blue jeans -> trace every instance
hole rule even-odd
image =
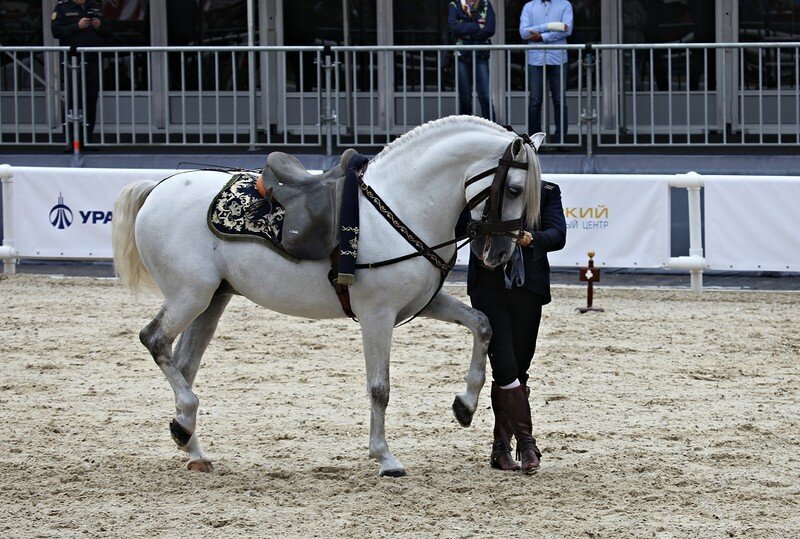
[[[542,125],[542,114],[544,73],[543,66],[546,70],[546,76],[553,104],[555,129],[552,142],[557,143],[563,142],[563,138],[567,130],[566,122],[567,110],[565,95],[568,70],[568,63],[563,64],[540,66],[528,65],[528,73],[530,97],[528,111],[528,126],[529,134],[543,132]]]
[[[473,115],[472,106],[473,74],[473,53],[475,60],[475,86],[478,99],[481,109],[481,116],[487,119],[494,120],[496,116],[490,104],[489,77],[489,56],[483,51],[460,51],[457,62],[457,76],[459,99],[458,114]]]

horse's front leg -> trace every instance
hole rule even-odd
[[[405,468],[389,449],[385,434],[385,412],[389,401],[390,387],[389,367],[391,342],[396,316],[389,313],[374,315],[367,313],[359,313],[366,365],[367,391],[371,401],[369,455],[380,463],[379,476],[401,477],[406,475]]]
[[[467,387],[465,392],[457,395],[453,404],[453,411],[458,422],[463,426],[469,426],[477,408],[479,395],[485,381],[486,357],[488,346],[492,333],[488,319],[485,314],[465,304],[441,289],[420,316],[463,325],[473,333],[473,348],[471,362],[466,378]]]

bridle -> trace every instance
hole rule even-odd
[[[517,237],[522,229],[522,218],[502,221],[502,202],[509,169],[514,168],[527,170],[529,164],[513,160],[512,151],[513,141],[506,149],[503,155],[498,161],[499,165],[465,180],[465,189],[470,185],[494,173],[494,177],[490,186],[483,189],[468,201],[468,209],[472,210],[488,198],[480,221],[473,221],[467,226],[468,237],[474,239],[480,236],[503,235]]]
[[[469,178],[464,182],[465,189],[474,183],[495,174],[491,184],[483,189],[468,201],[468,207],[470,211],[488,199],[483,211],[481,220],[469,222],[467,232],[453,239],[434,246],[429,246],[408,228],[370,187],[363,182],[363,171],[358,179],[360,188],[365,196],[398,232],[408,242],[417,250],[413,253],[379,262],[357,264],[356,269],[375,268],[396,263],[419,256],[425,257],[441,272],[443,281],[455,265],[457,250],[473,239],[483,236],[503,235],[517,238],[522,230],[522,218],[502,221],[502,201],[508,174],[510,168],[527,170],[529,164],[513,160],[512,150],[514,142],[512,141],[498,161],[498,165]],[[457,242],[465,240],[457,249],[450,261],[446,261],[434,251]],[[527,135],[522,135],[524,144],[533,145]]]

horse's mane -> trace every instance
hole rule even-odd
[[[480,117],[468,115],[458,115],[456,116],[450,116],[430,121],[415,128],[386,145],[382,151],[373,158],[373,163],[379,160],[392,151],[402,147],[412,141],[433,131],[441,128],[462,126],[465,124],[472,124],[489,128],[500,134],[507,136],[510,139],[516,135],[495,123]]]
[[[445,128],[463,128],[469,125],[486,128],[489,133],[496,134],[509,142],[519,135],[495,123],[480,117],[468,115],[456,115],[430,121],[415,128],[386,145],[382,151],[373,158],[372,163],[376,163],[395,150],[406,146],[410,141],[414,141],[428,134],[432,131]],[[532,164],[528,169],[524,193],[526,207],[535,209],[526,213],[526,220],[529,226],[534,227],[539,218],[541,170],[537,154],[534,148],[530,144],[524,145],[527,156],[527,162]]]

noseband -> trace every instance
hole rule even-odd
[[[468,224],[467,229],[468,236],[473,239],[479,236],[490,235],[507,235],[513,237],[517,237],[522,229],[522,218],[502,221],[502,209],[503,193],[507,180],[509,168],[528,169],[528,163],[514,161],[512,154],[513,141],[508,146],[497,164],[499,165],[470,178],[465,181],[465,188],[474,183],[493,174],[494,176],[492,183],[474,196],[467,204],[470,211],[479,205],[484,200],[488,199],[480,221],[473,221]]]

